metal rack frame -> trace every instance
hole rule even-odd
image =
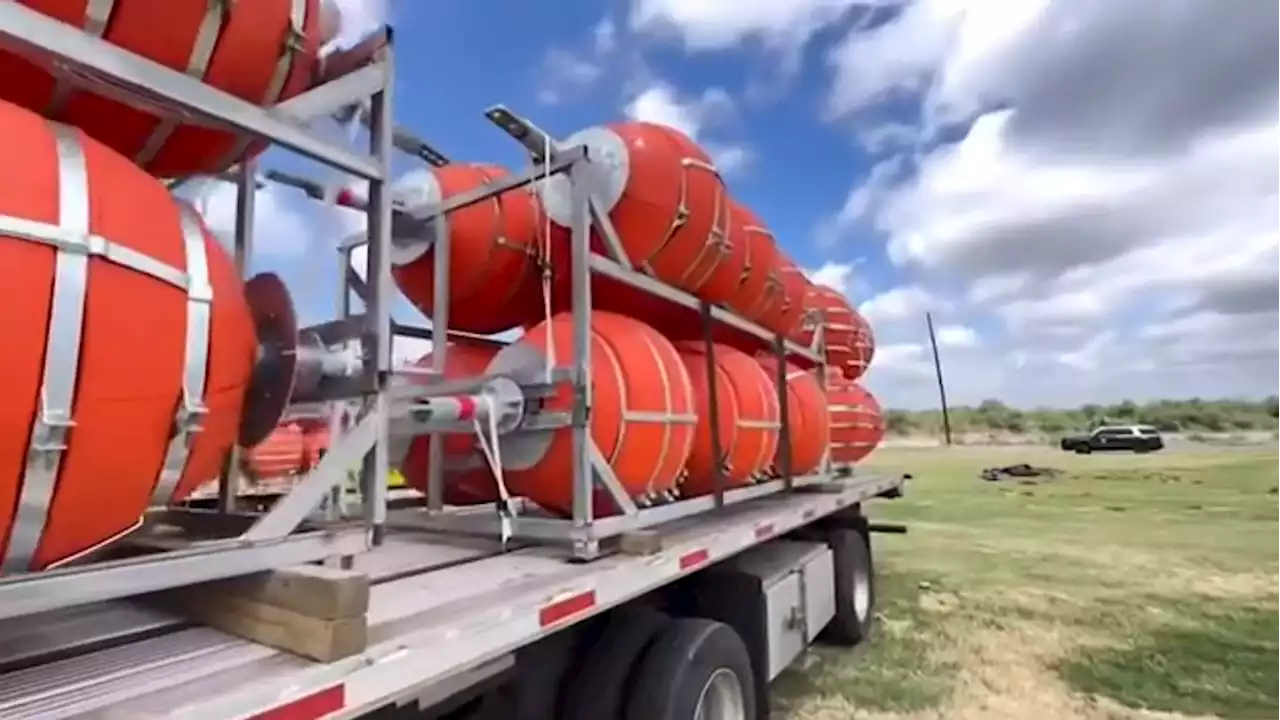
[[[445,200],[434,207],[408,210],[417,221],[436,221],[431,329],[394,325],[394,333],[421,338],[462,335],[449,330],[449,241],[442,221],[447,214],[558,174],[567,175],[572,196],[571,265],[572,364],[562,370],[574,387],[575,406],[567,417],[540,416],[531,419],[540,430],[571,426],[573,435],[573,510],[571,519],[522,514],[500,506],[495,513],[485,508],[446,509],[443,502],[443,438],[438,434],[431,436],[425,509],[395,514],[396,527],[501,537],[507,539],[569,543],[575,559],[590,560],[602,554],[601,540],[768,495],[831,480],[828,458],[824,456],[819,473],[792,478],[787,438],[791,425],[787,415],[786,362],[777,362],[781,430],[779,479],[727,490],[722,476],[716,478],[714,494],[642,508],[625,492],[589,435],[591,286],[593,275],[605,276],[699,313],[705,342],[710,345],[712,324],[725,323],[772,346],[777,358],[802,357],[818,366],[821,384],[825,362],[821,324],[817,324],[812,347],[802,347],[750,321],[668,285],[634,268],[596,191],[586,147],[569,147],[500,104],[487,110],[484,117],[525,147],[534,163],[531,168]],[[397,148],[435,165],[446,164],[445,156],[422,140],[397,127],[392,140]],[[606,490],[621,514],[595,519],[592,500],[597,484]],[[349,268],[343,279],[344,294],[368,295],[363,281]],[[448,342],[434,345],[432,373],[437,381],[445,370]],[[341,245],[348,269],[351,250],[369,241],[357,235]],[[590,248],[592,229],[601,235],[608,255],[595,254]],[[274,178],[308,191],[308,183],[278,176]],[[714,382],[709,389],[709,412],[717,413]],[[718,455],[720,446],[716,424],[712,423],[712,441]],[[710,374],[714,377],[714,357],[707,353]],[[317,196],[313,186],[307,194]]]
[[[442,381],[448,343],[439,343],[427,384],[396,387],[390,357],[394,335],[424,338],[449,334],[448,243],[442,231],[435,252],[435,299],[431,330],[394,324],[389,313],[394,291],[390,271],[392,201],[387,187],[392,149],[400,149],[436,166],[448,160],[392,123],[393,49],[390,29],[383,30],[385,41],[372,62],[268,110],[260,108],[15,3],[0,3],[0,47],[38,59],[78,86],[179,119],[243,132],[369,182],[366,235],[361,242],[344,244],[344,253],[365,242],[369,247],[364,280],[344,261],[341,308],[337,319],[304,330],[329,348],[358,339],[364,349],[360,373],[327,378],[293,398],[301,403],[333,402],[356,410],[354,421],[335,435],[323,460],[262,515],[231,513],[233,462],[220,482],[219,513],[168,507],[149,514],[138,536],[164,525],[183,527],[197,540],[182,548],[134,558],[89,563],[0,578],[0,618],[155,591],[300,563],[350,557],[382,542],[388,524],[387,479],[392,405],[431,396],[473,392],[477,382]],[[566,417],[535,416],[539,428],[571,427],[574,439],[574,504],[570,520],[522,514],[512,517],[470,509],[443,507],[443,438],[433,433],[426,507],[397,513],[396,526],[569,543],[575,558],[588,560],[601,554],[601,539],[830,479],[825,471],[793,479],[784,449],[779,479],[726,491],[720,477],[714,494],[642,509],[626,495],[589,436],[591,277],[603,275],[700,313],[708,342],[712,323],[727,324],[772,344],[779,357],[798,356],[822,366],[821,332],[809,348],[800,347],[744,319],[634,270],[594,189],[586,147],[565,147],[532,124],[498,105],[484,114],[544,164],[414,214],[417,220],[433,219],[441,231],[445,214],[554,174],[567,174],[573,194],[572,267],[574,364],[554,377],[574,383],[576,404]],[[237,167],[236,264],[243,277],[253,250],[254,198],[260,179],[255,160]],[[370,130],[366,155],[321,139],[304,129],[304,121],[354,109]],[[317,519],[316,512],[361,462],[361,507],[359,520]],[[606,489],[623,512],[613,517],[595,518],[591,501],[596,484]],[[780,362],[781,427],[787,433],[785,363]],[[591,228],[606,238],[608,257],[590,252]],[[353,291],[365,301],[362,313],[353,312],[349,300]]]
[[[142,593],[362,552],[381,540],[386,514],[386,430],[391,336],[389,309],[392,296],[388,254],[391,207],[383,186],[390,175],[393,56],[390,28],[384,29],[381,46],[371,63],[266,110],[92,36],[17,3],[0,2],[0,47],[31,58],[77,86],[178,119],[244,133],[368,181],[371,285],[365,313],[342,322],[339,335],[360,336],[366,349],[361,376],[339,389],[346,398],[357,398],[364,408],[352,431],[335,444],[318,466],[267,513],[259,516],[203,513],[172,508],[150,513],[134,536],[144,538],[163,523],[188,528],[198,540],[182,548],[134,558],[75,565],[0,578],[0,618]],[[304,120],[328,115],[350,105],[369,103],[370,147],[365,155],[319,138],[304,128]],[[314,523],[309,520],[326,495],[364,458],[363,508],[361,522]],[[235,261],[243,276],[252,250],[255,180],[252,160],[239,168]],[[226,478],[219,484],[224,494],[230,490]],[[225,509],[230,504],[224,495],[219,505]]]

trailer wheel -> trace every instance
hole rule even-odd
[[[828,534],[827,542],[832,551],[835,575],[835,616],[819,635],[819,639],[828,644],[844,647],[852,647],[866,640],[871,634],[874,614],[875,594],[875,575],[867,533],[852,529],[834,529]]]
[[[646,606],[623,607],[612,612],[604,631],[584,657],[579,671],[567,681],[563,718],[567,720],[596,720],[619,717],[626,697],[627,685],[633,669],[654,640],[671,624],[671,618],[657,609]]]
[[[753,671],[747,648],[736,632],[724,623],[698,618],[674,620],[649,649],[635,670],[625,718],[631,720],[757,720]]]

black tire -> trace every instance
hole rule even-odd
[[[1078,454],[1089,454],[1092,452],[1092,448],[1086,444],[1082,444],[1075,447],[1075,452]]]
[[[737,706],[746,720],[758,720],[752,665],[746,646],[734,630],[724,623],[698,618],[686,618],[673,621],[650,648],[636,668],[624,718],[628,720],[691,720],[696,717],[699,703],[719,699]]]
[[[603,633],[586,654],[579,670],[566,684],[566,693],[563,720],[593,720],[612,719],[620,716],[627,696],[628,685],[636,664],[656,639],[672,622],[671,618],[657,609],[644,606],[621,608],[613,612]]]
[[[852,529],[835,529],[828,534],[827,542],[833,553],[835,597],[835,612],[831,622],[819,633],[819,640],[827,644],[843,647],[853,647],[867,640],[871,635],[874,622],[875,596],[875,572],[867,534],[861,531]]]

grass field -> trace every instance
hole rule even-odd
[[[1076,456],[1036,448],[885,449],[871,459],[874,469],[912,472],[907,498],[874,506],[875,519],[908,523],[909,535],[875,535],[879,580],[878,636],[856,652],[815,649],[779,681],[779,715],[794,720],[845,720],[851,718],[1004,718],[1020,720],[1087,718],[1277,718],[1277,453],[1273,450],[1199,450],[1150,455]],[[1055,467],[1065,472],[1052,480],[990,483],[978,479],[980,468],[1022,462]]]

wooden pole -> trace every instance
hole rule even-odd
[[[936,335],[931,313],[926,312],[926,319],[939,393],[942,417],[945,444],[950,447],[953,443],[946,392]]]

